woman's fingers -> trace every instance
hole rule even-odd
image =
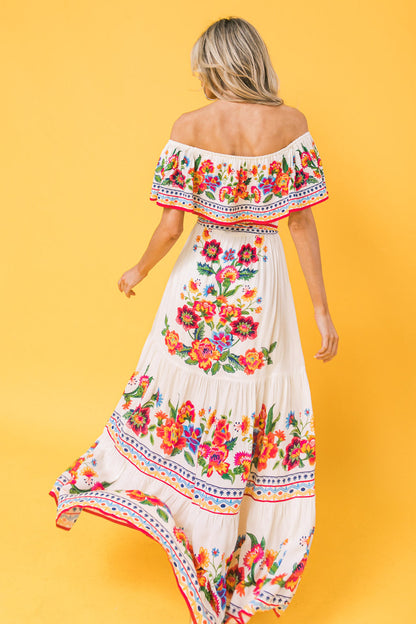
[[[324,335],[322,338],[322,342],[321,347],[317,353],[316,352],[316,357],[323,357],[323,356],[327,350],[329,339],[328,335]]]
[[[338,342],[338,336],[334,335],[330,336],[324,336],[322,341],[322,345],[319,351],[315,355],[315,357],[324,360],[322,361],[327,361],[333,358],[337,352]]]

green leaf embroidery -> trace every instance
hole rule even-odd
[[[190,466],[194,467],[195,465],[194,459],[193,458],[191,454],[187,451],[185,451],[184,454],[185,459]]]
[[[166,522],[168,522],[169,518],[169,517],[165,510],[164,510],[159,507],[157,507],[156,511],[159,516]]]
[[[197,268],[198,272],[202,275],[211,275],[216,272],[215,271],[211,266],[205,263],[199,262],[197,264]]]
[[[201,340],[204,336],[205,332],[204,321],[201,321],[198,326],[198,327],[195,332],[195,340]]]
[[[220,364],[217,360],[213,365],[211,369],[212,375],[216,374],[218,371],[220,367]]]

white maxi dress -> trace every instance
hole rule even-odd
[[[288,606],[296,590],[308,558],[315,527],[315,433],[310,392],[283,246],[278,230],[278,221],[294,210],[301,210],[328,199],[324,173],[316,145],[309,130],[277,152],[255,157],[236,156],[208,151],[169,139],[162,150],[155,169],[150,198],[159,205],[194,213],[198,217],[173,267],[152,326],[137,363],[110,418],[93,444],[58,476],[49,494],[56,500],[56,526],[69,531],[83,510],[143,532],[157,541],[165,551],[195,624],[246,623],[254,613],[272,609],[279,617]]]

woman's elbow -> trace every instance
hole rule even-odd
[[[160,224],[166,237],[175,240],[179,238],[183,231],[183,213],[177,210],[165,208],[165,211],[162,217],[161,224]]]
[[[290,230],[294,230],[301,229],[307,227],[315,221],[313,215],[311,207],[307,208],[296,210],[289,213],[288,222],[288,226]]]

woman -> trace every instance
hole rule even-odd
[[[182,235],[184,210],[199,216],[176,261],[139,360],[112,415],[98,439],[56,481],[50,493],[58,503],[56,526],[69,530],[83,509],[144,532],[158,541],[166,551],[194,623],[247,622],[256,611],[272,609],[279,615],[286,609],[298,585],[308,557],[315,526],[315,441],[311,399],[278,221],[286,216],[313,302],[313,307],[323,344],[314,356],[326,363],[337,353],[338,337],[331,319],[323,282],[318,239],[311,206],[328,199],[322,163],[302,112],[285,105],[277,95],[278,83],[265,45],[255,28],[242,18],[217,20],[199,38],[192,49],[192,65],[211,104],[179,117],[156,165],[150,198],[163,208],[161,221],[140,261],[120,277],[118,287],[128,298],[136,294],[133,290]]]

